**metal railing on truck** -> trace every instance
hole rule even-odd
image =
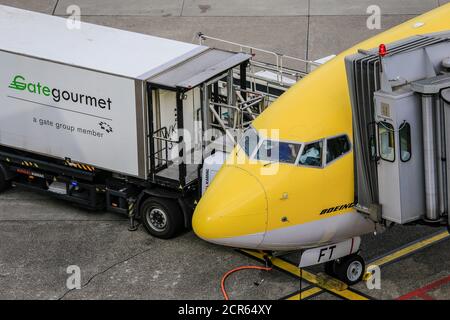
[[[208,42],[213,42],[213,46],[221,46],[225,49],[249,54],[251,57],[247,66],[246,74],[247,90],[243,90],[238,83],[241,76],[241,69],[237,68],[233,69],[233,77],[237,82],[234,86],[234,98],[227,102],[209,101],[207,107],[213,120],[212,126],[222,130],[231,139],[230,131],[243,130],[250,125],[252,121],[283,93],[305,76],[311,71],[313,67],[320,66],[319,63],[268,50],[209,36],[199,32],[196,36],[198,37],[200,45],[204,45]],[[294,65],[302,65],[305,70],[300,70],[286,66],[287,64]]]
[[[251,124],[251,123],[268,105],[268,95],[262,93],[249,90],[236,89],[234,92],[236,101],[234,105],[220,102],[209,101],[209,107],[212,117],[215,121],[210,125],[212,126],[226,131],[226,129],[233,130],[239,130],[244,129]],[[246,98],[243,97],[245,93]]]
[[[320,66],[320,63],[280,53],[243,44],[209,36],[199,32],[197,35],[200,45],[204,45],[206,41],[212,41],[224,45],[237,48],[239,52],[246,53],[251,55],[250,63],[248,67],[248,76],[251,80],[252,90],[257,92],[256,85],[258,81],[262,81],[267,82],[267,87],[272,86],[278,86],[283,89],[287,89],[292,85],[308,74],[315,67]],[[305,65],[305,70],[297,70],[291,67],[286,67],[287,63]],[[258,60],[259,55],[257,54],[266,55],[272,58],[272,61],[266,61]],[[273,72],[275,76],[273,79],[269,79],[263,76],[264,72]]]
[[[170,165],[169,152],[170,146],[174,145],[179,143],[179,141],[172,140],[169,138],[168,131],[167,127],[162,127],[154,132],[153,137],[154,141],[153,142],[155,146],[157,146],[156,150],[151,156],[159,163],[155,168],[155,173],[156,173],[166,168]]]

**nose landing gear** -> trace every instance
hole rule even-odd
[[[362,280],[365,272],[365,264],[364,260],[359,254],[353,254],[333,261],[326,262],[325,267],[325,272],[329,275],[335,277],[349,285],[354,285]]]

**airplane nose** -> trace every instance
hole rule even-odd
[[[201,238],[209,242],[235,247],[244,248],[255,248],[262,242],[266,230],[267,222],[267,199],[264,188],[258,179],[250,173],[240,167],[232,166],[224,166],[218,173],[199,202],[195,210],[192,223],[194,232]]]

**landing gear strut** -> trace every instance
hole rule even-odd
[[[332,261],[325,263],[325,272],[329,275],[335,277],[349,285],[353,285],[361,281],[364,275],[365,271],[365,264],[364,260],[359,254],[354,254]]]

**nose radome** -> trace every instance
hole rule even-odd
[[[224,166],[218,173],[198,204],[195,210],[192,223],[194,231],[199,237],[207,241],[218,244],[244,248],[254,248],[262,242],[266,230],[267,220],[267,198],[263,187],[256,177],[243,169],[235,166]]]

